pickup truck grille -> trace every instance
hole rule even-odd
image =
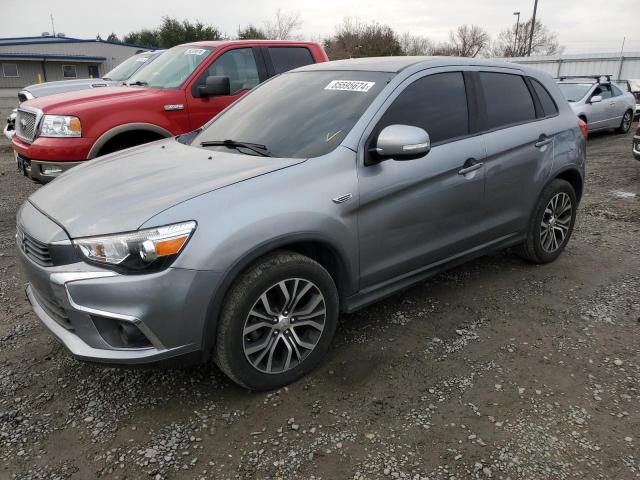
[[[19,248],[32,260],[39,265],[44,266],[53,266],[53,264],[50,253],[49,248],[46,244],[39,241],[34,238],[19,227],[17,228],[16,241]]]
[[[15,127],[16,135],[22,139],[31,142],[35,137],[37,124],[37,114],[34,112],[18,109],[17,115],[15,123]]]

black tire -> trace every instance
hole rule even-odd
[[[625,134],[629,132],[631,125],[633,121],[634,114],[631,110],[627,110],[623,116],[620,127],[619,126],[616,130],[617,133]]]
[[[554,261],[563,251],[571,236],[574,227],[578,202],[574,189],[571,184],[564,180],[560,179],[554,179],[550,184],[545,187],[537,202],[527,228],[526,241],[519,246],[517,253],[523,258],[531,262],[539,264],[545,264]],[[571,208],[570,219],[566,215],[568,229],[562,241],[556,240],[559,245],[550,252],[543,244],[543,231],[542,223],[548,214],[546,210],[552,199],[559,195],[559,198],[565,198],[560,194],[566,194],[570,200]],[[557,238],[555,230],[552,228],[552,234]]]
[[[240,385],[252,390],[269,390],[281,387],[297,380],[315,368],[321,361],[327,352],[335,333],[339,314],[339,303],[337,289],[331,275],[318,263],[309,257],[293,252],[281,250],[268,255],[247,269],[234,283],[226,297],[219,321],[213,358],[215,362],[228,377]],[[245,335],[245,322],[249,321],[249,311],[253,312],[263,294],[282,281],[292,282],[296,279],[304,280],[314,285],[323,297],[324,305],[324,327],[318,337],[314,339],[315,345],[293,368],[277,373],[267,373],[260,370],[250,362],[249,356],[245,354],[245,345],[250,341],[249,335]],[[270,335],[279,336],[272,327],[264,327],[260,341],[268,345]],[[288,348],[294,344],[290,331],[287,338],[290,343],[282,342]],[[284,338],[286,331],[279,331]]]

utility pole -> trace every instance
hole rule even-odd
[[[56,35],[54,23],[54,18],[52,14],[50,12],[50,19],[52,28],[53,36],[55,37]]]
[[[528,56],[531,56],[532,44],[535,26],[538,1],[539,0],[535,0],[534,2],[534,6],[533,15],[531,23],[530,33],[528,49]]]
[[[623,37],[622,45],[620,53],[620,58],[618,72],[617,76],[617,80],[621,80],[621,75],[623,66],[624,58],[624,49],[626,38],[626,37],[627,36]]]
[[[516,27],[515,32],[514,44],[513,51],[514,55],[512,56],[517,56],[518,35],[519,25],[520,13],[519,11],[517,12],[513,12],[513,15],[517,15]]]

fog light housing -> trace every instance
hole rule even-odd
[[[56,176],[62,173],[62,168],[60,167],[47,165],[43,165],[41,168],[43,174],[52,176]]]

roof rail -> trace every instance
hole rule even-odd
[[[594,79],[598,82],[602,84],[603,83],[610,83],[612,75],[608,74],[604,74],[600,75],[563,75],[558,77],[561,82],[567,79]],[[607,80],[603,80],[603,76],[605,79]]]

